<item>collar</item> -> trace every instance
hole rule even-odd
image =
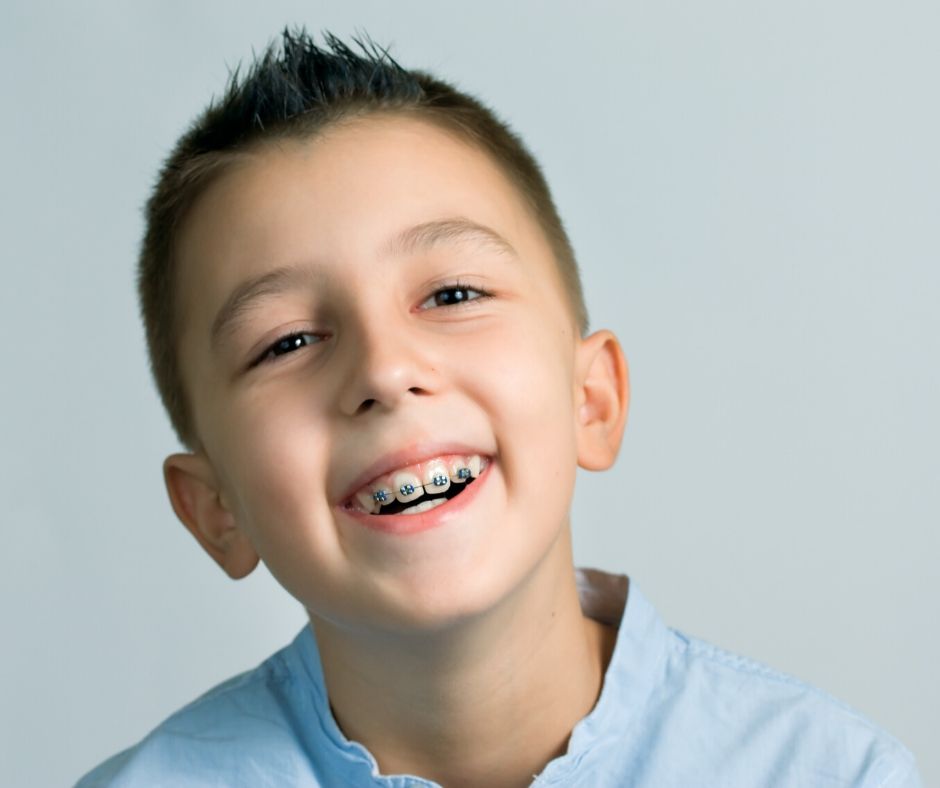
[[[585,753],[598,746],[624,740],[624,735],[643,720],[645,706],[654,688],[661,682],[668,640],[668,630],[649,601],[627,577],[594,569],[577,569],[576,574],[582,610],[588,616],[603,623],[618,626],[618,634],[611,660],[605,673],[601,694],[594,709],[573,728],[566,754],[549,762],[534,784],[541,785],[570,784],[577,766]]]
[[[576,569],[576,580],[583,614],[600,622],[619,627],[616,644],[606,672],[600,697],[591,712],[577,723],[572,732],[566,754],[548,763],[534,785],[564,784],[569,781],[581,758],[587,751],[616,737],[621,738],[642,719],[644,708],[653,689],[661,679],[666,651],[668,630],[650,603],[625,575],[612,574],[596,569]],[[363,784],[393,788],[408,786],[436,786],[433,782],[407,775],[382,776],[373,755],[361,744],[348,740],[339,728],[330,709],[319,655],[312,626],[307,624],[289,648],[292,673],[306,679],[317,724],[308,732],[310,749],[320,759],[333,761],[337,769],[348,773],[361,770]]]

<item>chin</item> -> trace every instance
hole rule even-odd
[[[397,631],[428,634],[441,633],[481,621],[498,609],[513,593],[526,576],[528,567],[510,560],[511,554],[504,553],[490,561],[471,561],[456,565],[450,564],[410,568],[390,582],[382,603],[376,606],[383,610],[375,624],[380,627],[389,627]]]

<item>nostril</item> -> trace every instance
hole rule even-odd
[[[394,407],[398,397],[393,395],[387,399],[382,396],[363,399],[353,412],[360,415],[364,414],[376,407]],[[407,395],[422,396],[429,394],[430,390],[420,386],[411,386],[405,390]]]
[[[360,405],[358,409],[358,413],[363,413],[371,409],[376,402],[375,398],[371,398],[363,401]]]

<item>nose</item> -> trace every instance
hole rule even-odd
[[[340,408],[344,414],[352,416],[372,410],[394,410],[409,398],[431,395],[437,387],[437,372],[429,354],[429,350],[407,326],[407,319],[401,317],[397,322],[379,324],[377,320],[362,324],[347,333],[343,350],[348,360],[343,388],[340,394]]]

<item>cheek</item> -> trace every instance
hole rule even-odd
[[[506,409],[518,431],[524,431],[532,445],[552,445],[559,449],[570,446],[574,438],[574,407],[572,385],[573,369],[556,339],[535,327],[505,343],[508,350],[499,357],[499,377],[502,382],[502,394],[506,402]]]
[[[564,350],[564,343],[540,327],[533,327],[503,343],[504,351],[492,355],[489,372],[498,383],[499,404],[490,409],[496,416],[495,429],[508,483],[523,492],[526,505],[534,514],[536,510],[550,521],[566,515],[575,479],[577,450],[572,382],[573,369]]]
[[[324,469],[329,447],[314,412],[300,413],[305,404],[269,392],[235,402],[225,419],[228,427],[222,435],[220,445],[227,478],[239,507],[240,522],[249,533],[261,553],[278,549],[282,539],[295,544],[322,539],[311,523],[323,515],[319,510],[311,509],[311,501],[324,502]],[[265,402],[278,402],[277,407],[271,407]]]
[[[333,598],[335,588],[344,587],[343,554],[325,492],[325,471],[329,448],[314,418],[303,422],[282,402],[277,411],[260,418],[254,413],[243,416],[236,434],[232,434],[227,443],[237,461],[230,467],[238,506],[237,521],[249,537],[267,569],[289,593],[306,607],[313,609]]]

